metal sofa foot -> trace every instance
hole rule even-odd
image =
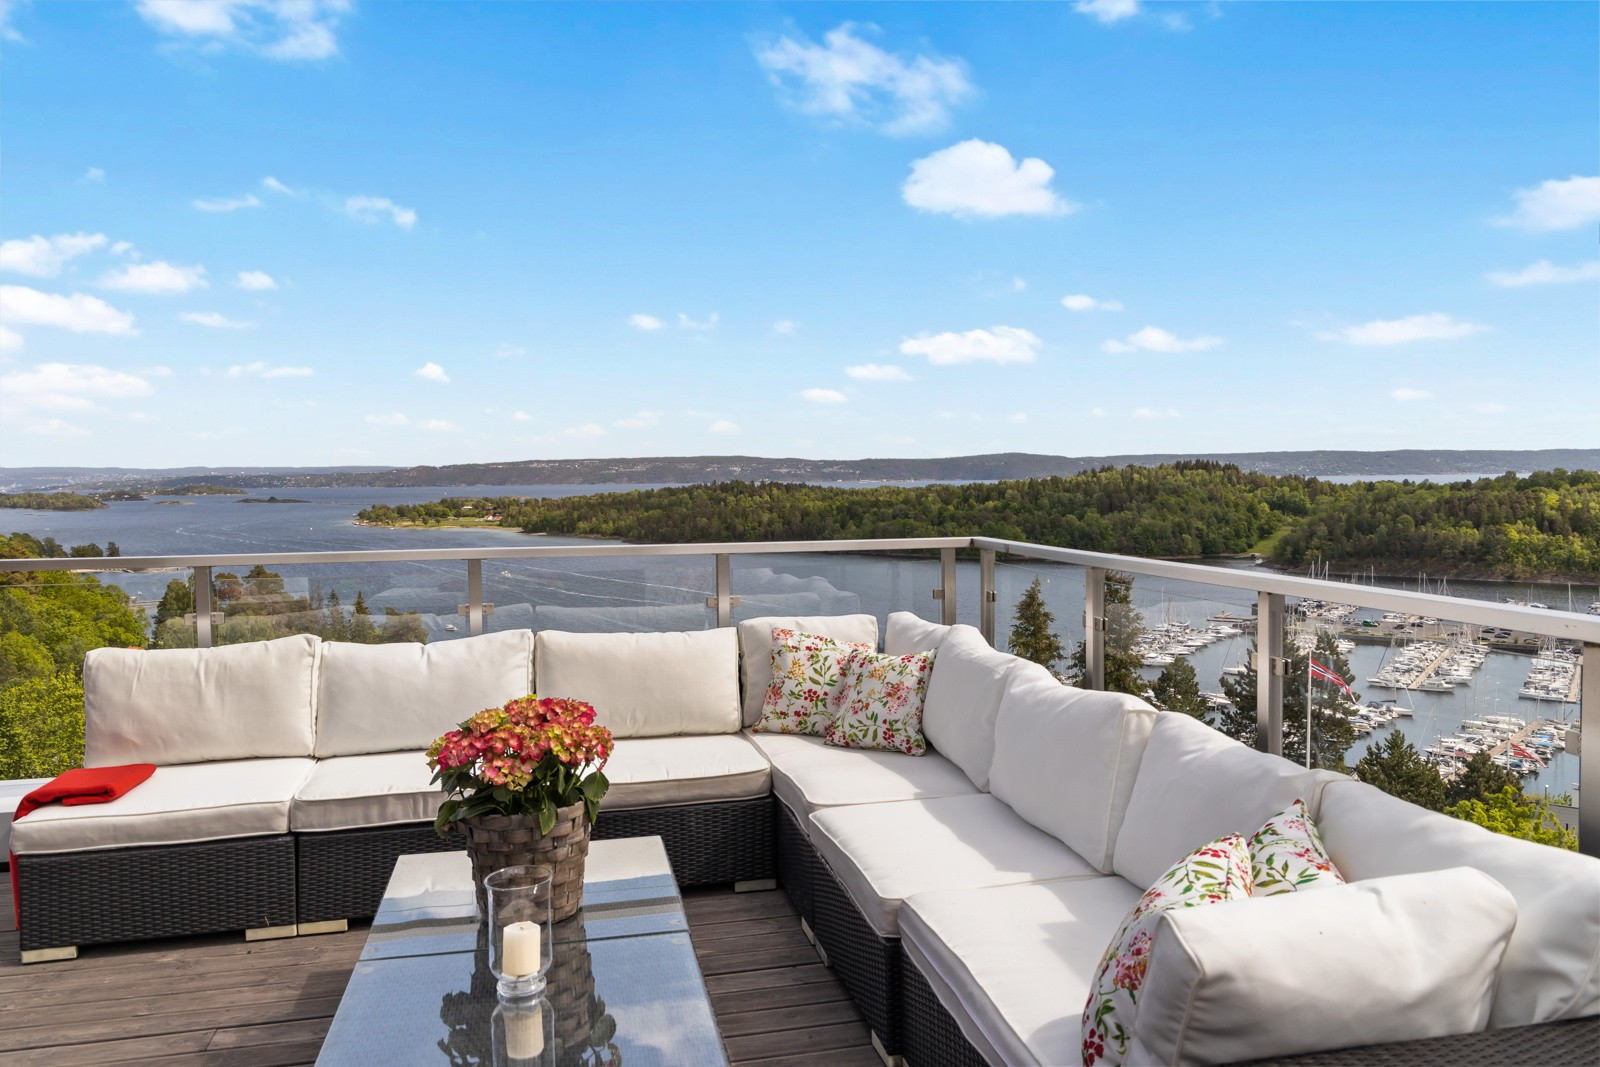
[[[348,920],[340,919],[297,924],[297,929],[300,936],[346,932],[348,928]]]
[[[906,1062],[902,1056],[887,1053],[877,1032],[870,1031],[871,1042],[873,1049],[878,1055],[886,1067],[906,1067]]]
[[[295,924],[246,929],[244,933],[246,941],[250,942],[270,939],[291,938],[298,935],[300,928]]]
[[[775,890],[779,887],[776,878],[769,879],[757,879],[734,882],[734,892],[738,893]]]
[[[800,928],[803,935],[811,945],[816,946],[817,942],[815,935],[806,919],[802,917],[800,920]]]
[[[25,965],[37,963],[70,960],[78,957],[78,946],[60,946],[56,947],[20,951],[20,963]]]

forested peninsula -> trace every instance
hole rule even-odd
[[[450,498],[418,505],[380,505],[361,510],[359,522],[401,526],[492,525],[539,533],[666,543],[987,535],[1087,550],[1166,558],[1256,554],[1291,570],[1320,561],[1337,571],[1514,579],[1586,580],[1600,575],[1600,472],[1558,470],[1442,484],[1383,481],[1336,484],[1309,477],[1262,475],[1213,461],[1187,461],[1159,466],[1104,468],[1064,477],[911,487],[841,488],[789,483],[736,481],[560,498]]]
[[[101,509],[109,506],[95,497],[71,492],[20,492],[16,493],[0,493],[0,508],[58,511],[80,511]]]

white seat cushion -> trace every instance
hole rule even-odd
[[[1002,699],[996,723],[995,752],[990,775],[991,791],[1032,824],[1060,839],[1104,873],[1111,873],[1113,848],[1134,787],[1139,764],[1158,713],[1141,699],[1124,694],[1066,687],[1038,664],[1027,665],[1035,669],[1014,671]]]
[[[295,796],[290,811],[290,829],[299,832],[329,831],[434,821],[444,792],[433,781],[425,752],[413,751],[337,757],[320,761]]]
[[[830,638],[838,642],[865,644],[875,651],[878,646],[878,627],[876,616],[863,614],[828,616],[766,616],[747,619],[737,624],[743,687],[743,725],[750,726],[760,719],[764,697],[771,682],[771,632],[775,629],[786,629]]]
[[[881,937],[898,937],[897,915],[902,901],[912,895],[937,889],[972,888],[1067,877],[1102,877],[1089,863],[1058,841],[1024,821],[1000,801],[985,793],[928,800],[829,808],[811,815],[813,844]]]
[[[1283,759],[1253,750],[1195,719],[1176,713],[1159,714],[1147,742],[1115,847],[1112,869],[1138,886],[1149,887],[1176,861],[1201,845],[1229,833],[1253,834],[1267,819],[1287,808],[1295,799],[1303,799],[1315,819],[1321,788],[1340,777],[1329,772],[1307,771]]]
[[[71,806],[53,805],[38,809],[12,825],[11,848],[20,855],[164,845],[288,833],[290,800],[315,766],[310,758],[276,758],[198,763],[158,767],[151,777],[118,799],[104,804]]]
[[[978,793],[976,789],[955,764],[935,753],[917,756],[885,751],[848,749],[827,745],[822,737],[751,733],[746,735],[772,764],[772,791],[794,814],[809,834],[809,814],[833,806],[882,803]]]
[[[690,737],[632,738],[618,741],[603,771],[610,784],[601,808],[608,810],[745,799],[767,795],[770,788],[770,765],[760,751],[740,734],[724,734]]]
[[[1464,867],[1322,888],[1314,892],[1166,910],[1156,925],[1132,1030],[1140,1055],[1129,1055],[1129,1063],[1232,1063],[1365,1045],[1482,1031],[1487,1021],[1500,963],[1518,916],[1514,899],[1498,882],[1479,871]]]
[[[100,767],[142,762],[166,765],[237,759],[312,756],[317,664],[324,643],[314,636],[299,635],[275,640],[204,649],[144,650],[117,648],[93,649],[84,658],[85,728],[85,766]]]
[[[951,631],[951,626],[929,622],[909,611],[893,612],[888,616],[884,636],[884,654],[897,656],[938,649]]]
[[[544,629],[536,637],[536,666],[539,696],[584,700],[596,707],[597,723],[610,729],[616,738],[737,733],[741,725],[736,634],[729,628],[700,631],[657,633],[569,633]]]
[[[425,645],[409,643],[370,645],[341,642],[325,642],[320,672],[316,749],[317,758],[424,749],[444,733],[476,713],[533,692],[533,637],[529,630],[515,630]]]
[[[1600,859],[1496,834],[1478,826],[1423,809],[1363,783],[1346,781],[1331,783],[1323,793],[1317,824],[1334,864],[1349,881],[1462,866],[1476,867],[1503,885],[1517,902],[1517,922],[1503,961],[1489,1025],[1496,1028],[1546,1022],[1600,1013]]]
[[[1065,1064],[1081,1062],[1081,1013],[1103,953],[1127,913],[1139,902],[1141,891],[1117,876],[1100,876],[991,888],[929,891],[910,896],[899,913],[902,945],[967,1038],[990,1064]]]
[[[993,756],[996,717],[1009,674],[1027,661],[991,648],[976,628],[964,625],[953,626],[936,653],[924,707],[923,730],[929,743],[962,769],[979,790],[988,790]]]

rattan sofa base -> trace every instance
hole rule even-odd
[[[18,856],[17,869],[21,913],[20,948],[23,952],[125,941],[187,936],[291,926],[297,922],[295,844],[288,834],[200,843]]]
[[[661,835],[678,884],[685,887],[771,879],[775,877],[773,798],[769,795],[744,800],[638,809],[605,810],[592,829],[594,840]],[[427,824],[296,834],[299,923],[370,918],[375,914],[397,859],[403,854],[463,850],[465,841],[455,833],[442,838]]]
[[[815,925],[814,893],[817,881],[829,872],[802,827],[801,819],[784,801],[778,800],[776,804],[776,859],[778,880],[799,915],[809,927]]]
[[[1490,1067],[1600,1064],[1600,1015],[1587,1018],[1411,1041],[1372,1045],[1251,1062],[1236,1067],[1412,1067],[1423,1064],[1444,1067]],[[909,1067],[988,1067],[985,1059],[971,1043],[912,958],[903,952],[900,959],[902,1007],[901,1050]]]
[[[900,939],[880,937],[840,881],[818,855],[819,872],[812,888],[814,918],[809,922],[819,945],[886,1053],[893,1055],[900,1051]]]

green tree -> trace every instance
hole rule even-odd
[[[327,640],[346,641],[350,640],[350,630],[349,621],[345,615],[341,602],[336,590],[329,590],[326,597],[325,622],[322,636]]]
[[[84,750],[83,688],[77,677],[68,671],[44,676],[34,677],[0,689],[0,779],[33,778],[50,778],[81,764]]]
[[[1435,765],[1428,762],[1402,731],[1398,730],[1368,748],[1356,765],[1355,772],[1359,779],[1397,797],[1433,811],[1442,811],[1446,803],[1446,786]]]
[[[1346,711],[1349,698],[1331,683],[1316,681],[1312,690],[1312,765],[1341,772],[1345,770],[1345,756],[1356,737]],[[1306,696],[1308,667],[1306,654],[1292,650],[1287,657],[1283,702],[1283,756],[1295,763],[1305,762],[1307,709]],[[1235,677],[1223,677],[1219,681],[1234,710],[1223,709],[1217,728],[1249,745],[1256,744],[1257,679],[1254,671]],[[1354,676],[1344,655],[1338,651],[1334,634],[1324,631],[1318,633],[1313,654],[1319,662],[1350,682]],[[1285,628],[1283,639],[1285,649],[1296,649],[1292,632]],[[1258,648],[1253,641],[1251,658],[1253,662]]]
[[[157,606],[154,622],[154,626],[158,639],[157,643],[159,647],[172,647],[161,642],[160,638],[165,624],[174,619],[181,625],[185,616],[193,612],[195,605],[192,573],[188,581],[174,579],[169,582]]]
[[[1153,685],[1156,702],[1167,711],[1181,713],[1203,721],[1208,721],[1209,707],[1201,692],[1194,667],[1186,659],[1179,657],[1163,669]]]
[[[0,688],[22,681],[52,675],[56,672],[55,664],[47,648],[34,636],[13,630],[0,634]]]
[[[1512,771],[1494,762],[1487,751],[1480,751],[1473,754],[1467,761],[1461,772],[1446,786],[1445,805],[1454,806],[1466,800],[1486,801],[1510,788],[1521,794],[1522,790],[1521,779]]]
[[[363,643],[377,643],[380,637],[375,626],[363,593],[358,590],[352,609],[350,624],[351,629],[350,639],[354,642]]]
[[[1575,851],[1578,845],[1576,832],[1565,828],[1550,811],[1548,803],[1541,798],[1529,798],[1516,787],[1508,787],[1485,800],[1467,799],[1445,809],[1445,814],[1485,827],[1494,832],[1535,842]]]
[[[1066,656],[1061,640],[1053,631],[1055,619],[1043,601],[1041,579],[1036,576],[1017,604],[1013,625],[1008,640],[1008,649],[1012,654],[1039,664],[1051,670]]]
[[[1106,622],[1105,639],[1105,690],[1141,696],[1151,687],[1139,673],[1143,662],[1135,648],[1144,632],[1143,616],[1131,603],[1132,576],[1119,572],[1108,572],[1105,581],[1104,606]],[[1084,685],[1087,679],[1085,642],[1080,642],[1071,656],[1068,677],[1074,685]]]

